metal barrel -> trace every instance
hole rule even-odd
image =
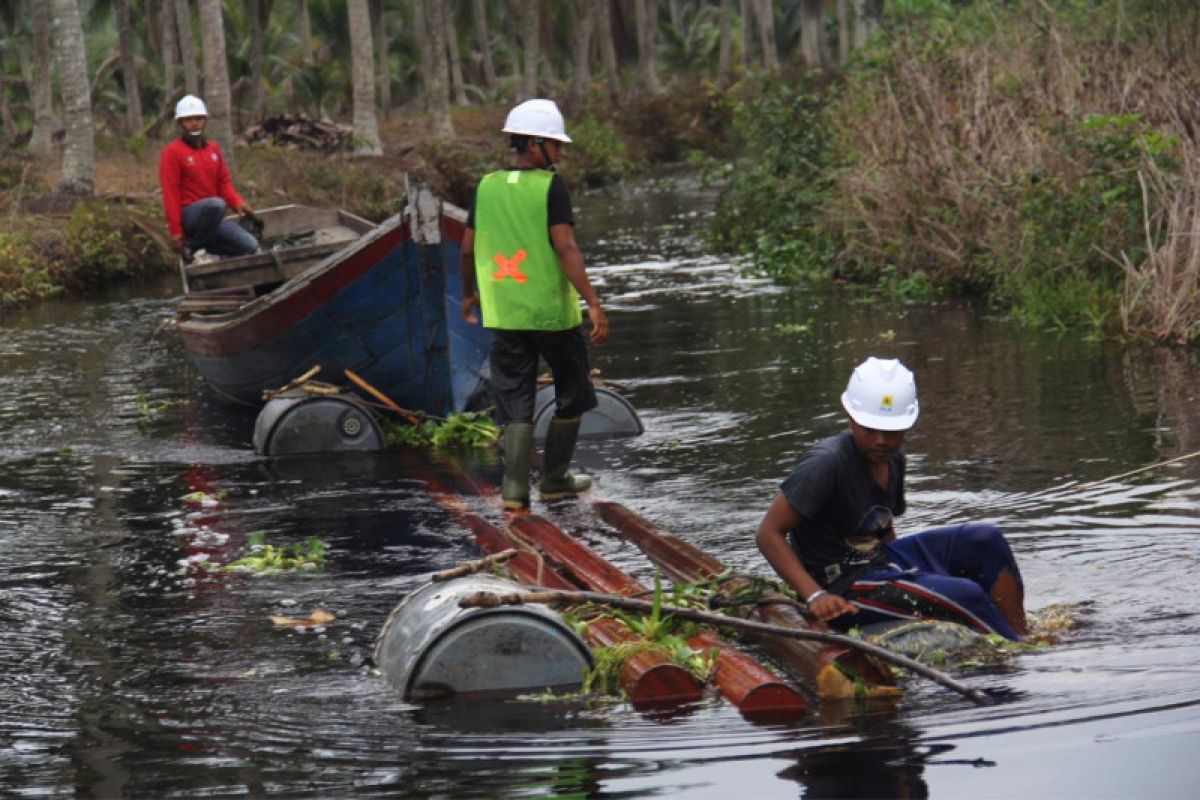
[[[329,395],[309,394],[299,390],[293,390],[275,397],[265,404],[256,419],[253,437],[254,446],[259,455],[276,456],[339,452],[365,452],[382,450],[386,443],[384,435],[372,412],[354,395],[346,393]]]
[[[446,582],[426,584],[409,594],[390,614],[376,641],[374,662],[385,678],[405,699],[416,700],[448,695],[514,694],[526,691],[579,689],[585,669],[592,667],[591,651],[558,614],[542,606],[531,605],[460,609],[459,599],[479,591],[506,593],[522,589],[517,583],[489,576],[472,575]]]

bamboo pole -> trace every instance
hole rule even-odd
[[[861,650],[904,669],[909,670],[962,695],[978,705],[991,705],[996,701],[985,692],[962,683],[950,676],[908,657],[851,637],[838,634],[788,628],[677,606],[662,604],[659,613],[714,626],[721,626],[756,633],[837,644]],[[632,598],[587,591],[559,591],[518,592],[501,594],[481,591],[462,597],[460,607],[494,607],[505,605],[567,603],[575,604],[588,603],[601,604],[650,614],[654,608],[654,603]]]

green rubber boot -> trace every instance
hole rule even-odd
[[[508,423],[503,432],[505,469],[502,485],[502,498],[504,508],[508,510],[528,509],[530,498],[530,477],[533,442],[533,425],[529,423]]]
[[[560,418],[556,416],[551,419],[545,442],[543,461],[543,475],[540,484],[540,494],[545,501],[575,496],[591,487],[592,481],[591,477],[571,475],[568,471],[573,454],[582,417]]]

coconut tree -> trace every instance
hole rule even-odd
[[[719,31],[718,60],[716,82],[719,87],[727,87],[731,81],[731,0],[719,0]]]
[[[448,60],[446,43],[445,6],[444,0],[423,0],[425,29],[424,45],[429,55],[429,82],[426,87],[433,119],[433,129],[436,136],[452,139],[454,131],[449,109],[450,105],[448,74]]]
[[[526,0],[522,4],[522,41],[524,52],[524,64],[521,87],[521,99],[536,98],[538,90],[539,41],[541,9],[541,0]]]
[[[566,104],[569,110],[577,108],[581,102],[591,73],[591,55],[593,31],[595,26],[596,4],[587,0],[577,0],[574,4],[577,16],[572,45],[573,55],[572,79],[566,97]]]
[[[61,173],[57,189],[60,193],[81,196],[91,196],[94,191],[94,136],[91,104],[86,61],[86,51],[78,0],[52,0],[53,33],[65,113],[66,138]]]
[[[180,62],[178,42],[178,28],[175,18],[174,4],[173,0],[150,0],[162,3],[160,18],[161,31],[162,95],[168,101],[175,96],[176,86],[176,70]],[[164,102],[164,107],[169,104]]]
[[[774,15],[774,8],[772,0],[758,0],[756,12],[760,37],[760,46],[763,56],[763,68],[769,71],[774,70],[778,65],[778,52],[775,38]]]
[[[474,0],[473,4],[475,28],[477,35],[482,64],[484,88],[487,92],[491,92],[497,84],[497,77],[492,54],[492,47],[490,39],[487,10],[485,0]]]
[[[365,155],[381,155],[382,151],[375,110],[374,63],[368,4],[366,0],[348,0],[347,4],[352,62],[354,148],[357,153]]]
[[[198,5],[202,42],[205,83],[205,98],[209,114],[208,132],[218,142],[225,153],[227,163],[232,168],[236,162],[233,150],[231,95],[226,53],[224,25],[220,0],[199,0]]]
[[[249,119],[253,122],[258,122],[264,116],[265,100],[264,82],[265,74],[264,29],[269,21],[270,7],[270,0],[245,0],[244,4],[249,30],[247,41],[249,48],[249,65],[247,101]]]
[[[191,11],[187,0],[172,0],[177,31],[177,40],[183,69],[185,90],[188,94],[199,95],[199,79],[196,64],[195,42],[192,27]]]
[[[455,19],[453,4],[447,6],[444,14],[448,64],[449,64],[451,81],[455,95],[455,102],[459,105],[467,105],[459,44],[457,23]]]
[[[140,94],[129,0],[116,0],[114,7],[118,37],[122,76],[126,105],[126,121],[130,135],[138,135],[143,131],[144,123]]]
[[[595,20],[596,28],[595,35],[598,42],[610,101],[615,105],[620,104],[621,94],[621,87],[618,66],[613,37],[611,14],[611,7],[609,2],[600,2],[595,5],[596,16]]]
[[[384,0],[370,0],[369,6],[370,26],[375,38],[374,50],[376,75],[377,105],[383,120],[389,118],[392,104],[391,90],[390,56],[388,47],[389,35],[387,22],[388,18]]]
[[[43,0],[36,0],[33,4],[33,51],[34,63],[31,92],[33,104],[33,126],[28,150],[35,156],[48,156],[51,151],[51,138],[54,126],[51,73],[52,60],[49,5]]]
[[[800,50],[805,66],[809,68],[815,68],[821,66],[822,58],[822,31],[823,15],[822,0],[802,0],[800,7]]]
[[[665,90],[658,77],[656,65],[656,44],[658,25],[658,0],[635,0],[635,14],[638,48],[637,70],[639,87],[645,93],[651,95],[662,94]]]

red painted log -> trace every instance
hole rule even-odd
[[[860,651],[814,642],[766,636],[758,640],[780,663],[800,675],[807,686],[822,697],[835,698],[851,695],[856,691],[856,682],[871,694],[894,694],[898,692],[894,675],[886,665]],[[711,580],[727,571],[721,562],[690,543],[661,529],[620,504],[605,501],[592,504],[598,516],[639,548],[674,580],[690,583]],[[760,621],[792,628],[829,631],[828,626],[808,619],[782,594],[767,591],[762,597],[770,602],[755,607],[747,615]],[[722,582],[722,587],[735,591],[749,581],[744,576],[734,576]],[[736,614],[746,613],[750,607],[736,607],[730,611]]]
[[[702,698],[703,686],[690,671],[674,662],[664,653],[646,649],[625,660],[618,676],[626,696],[634,707],[640,710],[697,701]],[[536,554],[505,532],[478,516],[471,514],[461,514],[461,519],[474,534],[477,545],[487,553],[492,554],[514,547],[521,551],[506,562],[506,566],[517,580],[526,585],[576,591],[580,586],[568,580]],[[620,622],[610,617],[593,620],[586,628],[585,637],[592,646],[610,647],[636,640],[637,636]]]
[[[714,680],[723,695],[748,717],[761,719],[794,717],[804,711],[806,704],[804,696],[792,686],[781,680],[756,660],[717,634],[707,630],[687,640],[694,649],[706,653],[715,647],[718,652]],[[645,588],[581,542],[568,536],[556,526],[542,518],[531,514],[518,517],[510,521],[510,528],[519,537],[534,544],[572,576],[591,590],[626,596],[645,593]]]

